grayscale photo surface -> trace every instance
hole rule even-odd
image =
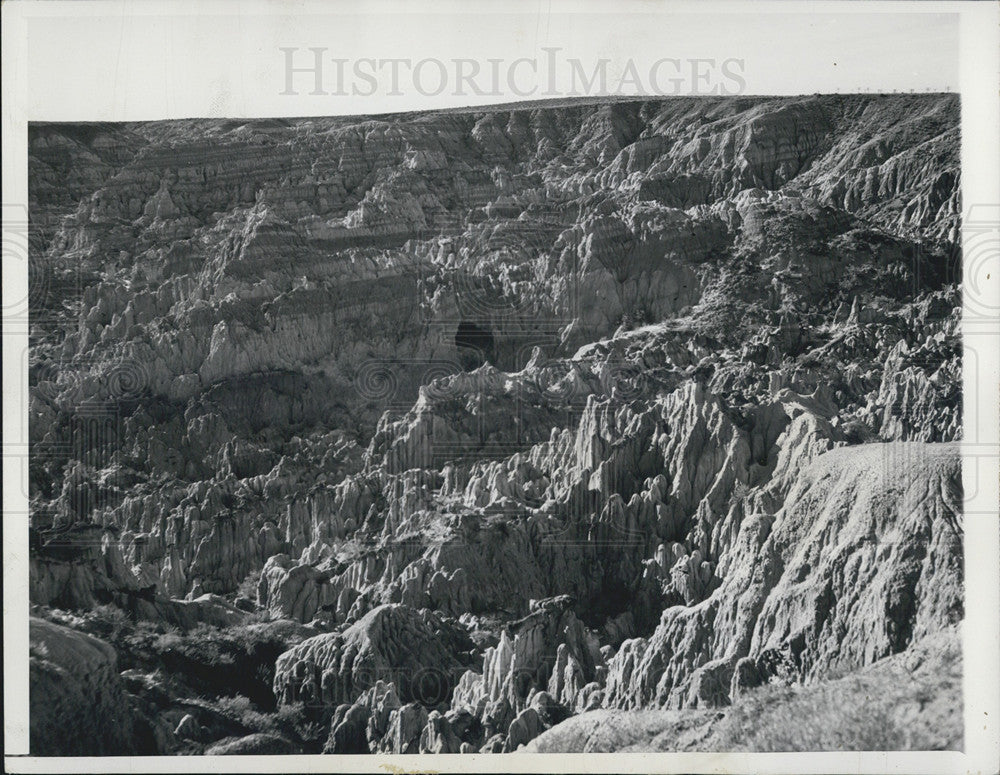
[[[30,123],[28,128],[30,623],[30,748],[33,755],[339,754],[962,750],[963,565],[960,104],[957,93],[570,99],[508,106],[332,118],[200,119],[121,123]]]

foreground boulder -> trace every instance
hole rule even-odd
[[[259,755],[290,754],[295,752],[292,745],[285,739],[275,735],[260,733],[256,733],[245,737],[225,740],[219,742],[205,749],[205,755]]]
[[[30,751],[32,755],[76,756],[85,755],[119,755],[132,752],[133,717],[118,673],[116,653],[110,645],[96,638],[41,619],[31,618],[29,626],[30,712]]]

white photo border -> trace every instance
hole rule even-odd
[[[506,103],[549,97],[545,78],[526,97],[530,84],[486,94],[422,93],[412,81],[380,85],[372,95],[281,93],[287,85],[283,48],[323,47],[339,57],[488,58],[545,60],[549,48],[583,61],[609,58],[613,74],[630,58],[647,63],[660,59],[742,59],[743,94],[762,95],[952,90],[961,97],[963,234],[977,228],[986,234],[986,267],[977,269],[977,288],[965,286],[963,332],[966,357],[964,372],[964,435],[966,618],[963,623],[965,752],[712,753],[304,756],[187,757],[32,757],[28,754],[27,327],[6,314],[27,292],[27,261],[9,261],[9,235],[4,232],[3,297],[3,509],[5,770],[12,772],[285,772],[518,772],[991,773],[1000,769],[1000,525],[998,514],[1000,339],[1000,59],[998,3],[877,1],[763,2],[549,1],[447,0],[421,4],[420,13],[400,0],[328,5],[317,0],[271,1],[178,0],[170,3],[111,0],[34,2],[14,0],[2,4],[3,208],[27,206],[27,127],[29,121],[132,121],[196,117],[257,118],[371,114]],[[561,70],[551,92],[572,95]],[[680,94],[696,93],[703,83],[691,77]]]

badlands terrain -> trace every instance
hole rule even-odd
[[[433,753],[543,751],[961,748],[962,492],[958,98],[944,94],[779,98],[681,98],[330,119],[197,120],[126,124],[32,124],[30,131],[30,723],[32,754]]]

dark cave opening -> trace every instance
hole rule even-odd
[[[588,627],[599,628],[607,621],[633,608],[636,601],[635,592],[622,582],[616,579],[609,578],[603,584],[598,594],[594,595],[580,610],[580,618]]]
[[[485,363],[495,363],[496,358],[494,337],[491,330],[474,322],[463,320],[459,325],[455,335],[454,341],[459,353],[459,357],[463,368],[471,371]]]

